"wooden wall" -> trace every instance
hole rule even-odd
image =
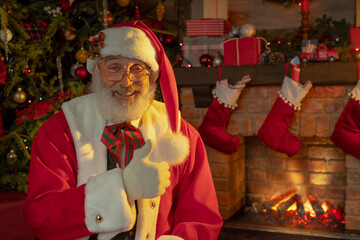
[[[229,8],[229,19],[232,25],[239,26],[248,23],[255,25],[256,29],[279,29],[298,28],[301,23],[300,7],[294,4],[291,7],[287,8],[280,4],[262,0],[228,0]],[[314,23],[316,18],[320,18],[325,14],[331,17],[335,20],[340,20],[345,18],[347,22],[354,23],[355,9],[355,0],[310,0],[310,14],[309,16],[310,24]]]

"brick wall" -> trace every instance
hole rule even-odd
[[[339,116],[348,100],[348,93],[353,89],[354,85],[347,86],[317,86],[312,88],[303,101],[301,111],[296,113],[291,122],[290,131],[294,136],[309,137],[329,137]],[[236,108],[230,117],[227,130],[231,135],[255,136],[260,128],[277,97],[277,92],[282,86],[248,86],[243,91],[238,101],[238,108]],[[201,124],[203,116],[206,114],[207,108],[196,108],[195,105],[191,87],[182,87],[180,90],[180,96],[182,116],[192,124],[196,128]]]
[[[346,228],[354,230],[360,230],[360,160],[348,154],[346,157],[347,184],[346,189],[346,197],[347,195],[346,201],[345,214]]]
[[[301,192],[314,194],[321,200],[328,200],[335,204],[346,208],[348,212],[355,213],[346,217],[349,222],[349,229],[356,229],[360,224],[360,214],[351,208],[359,209],[360,203],[360,170],[349,171],[349,161],[345,161],[345,154],[334,145],[329,139],[337,120],[348,100],[348,93],[353,89],[354,85],[341,86],[317,86],[312,88],[303,101],[301,111],[297,112],[290,123],[289,131],[303,142],[298,153],[289,159],[286,155],[271,150],[265,145],[259,141],[256,135],[272,106],[278,96],[277,92],[282,86],[249,86],[244,89],[238,101],[238,106],[231,115],[226,129],[231,135],[238,136],[241,140],[241,145],[238,152],[231,155],[224,154],[206,146],[221,213],[224,219],[228,219],[244,205],[245,201],[264,200],[273,194],[282,193],[295,189]],[[208,108],[196,108],[193,93],[191,87],[181,87],[180,92],[181,111],[184,118],[197,129],[200,124]],[[345,199],[348,195],[353,196],[354,199]],[[360,168],[360,163],[356,163],[357,168]]]

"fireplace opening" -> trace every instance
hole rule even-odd
[[[345,230],[345,217],[344,210],[339,207],[336,207],[329,201],[320,202],[313,194],[302,195],[293,191],[271,198],[263,203],[253,203],[251,207],[247,211],[245,215],[248,221],[259,224],[276,225],[305,228],[316,228],[338,230]]]
[[[231,216],[225,219],[219,239],[250,239],[254,240],[277,239],[319,240],[323,239],[360,239],[359,222],[357,216],[359,209],[358,194],[360,189],[358,183],[360,164],[359,160],[341,151],[332,143],[328,137],[300,137],[302,144],[297,154],[292,157],[271,150],[255,136],[242,137],[240,151],[225,159],[226,155],[215,153],[208,148],[211,163],[217,167],[212,168],[220,206],[223,216]],[[239,206],[233,214],[225,215],[237,206]],[[226,163],[228,167],[220,168],[220,163]],[[229,176],[227,182],[222,176]]]
[[[301,138],[302,146],[296,155],[292,157],[271,150],[255,136],[253,137],[245,137],[244,145],[245,153],[245,205],[237,215],[238,219],[245,222],[263,225],[316,229],[335,231],[345,231],[346,172],[345,154],[340,150],[327,138]]]

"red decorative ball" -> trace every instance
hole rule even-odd
[[[168,46],[172,44],[173,42],[174,44],[175,39],[174,37],[169,35],[165,35],[163,38],[163,44],[167,45]]]
[[[25,74],[30,74],[31,73],[31,69],[28,67],[26,67],[24,71]]]
[[[205,67],[209,67],[213,66],[213,57],[211,55],[207,54],[203,54],[202,56],[201,54],[200,60],[200,64]]]
[[[87,77],[87,71],[84,67],[80,67],[76,69],[75,72],[75,76],[76,76],[81,79],[83,80],[84,79]]]

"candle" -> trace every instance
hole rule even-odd
[[[302,0],[301,3],[301,12],[309,12],[309,0]]]

